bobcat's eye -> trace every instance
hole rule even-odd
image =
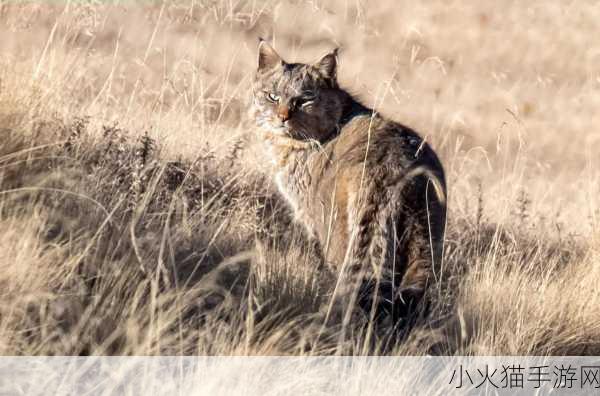
[[[304,93],[304,95],[302,97],[303,100],[306,101],[311,101],[315,99],[316,97],[316,93],[311,91]]]
[[[265,95],[268,100],[274,103],[275,103],[279,102],[280,98],[281,97],[273,93],[267,92],[265,92]]]
[[[300,108],[305,107],[313,104],[316,98],[315,94],[311,92],[312,93],[307,93],[298,99],[296,101],[297,106],[302,107]]]

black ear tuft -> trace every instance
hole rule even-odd
[[[337,57],[339,48],[335,48],[334,50],[322,57],[320,61],[315,64],[315,66],[319,71],[323,77],[329,80],[335,84],[337,76]]]
[[[263,39],[259,37],[258,58],[258,70],[261,71],[268,70],[274,67],[283,63],[282,59],[277,53],[272,46]]]

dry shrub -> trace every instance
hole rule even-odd
[[[598,258],[599,176],[594,152],[598,151],[598,98],[593,41],[598,35],[597,9],[582,3],[578,12],[564,12],[562,4],[539,3],[526,13],[519,1],[504,3],[500,13],[495,3],[471,3],[448,7],[446,3],[293,2],[276,0],[271,8],[254,1],[114,5],[13,3],[0,5],[0,204],[0,353],[5,354],[426,354],[599,354],[600,302],[595,286],[600,279]],[[432,288],[433,303],[429,317],[401,341],[386,334],[367,335],[361,328],[351,330],[352,337],[340,343],[339,328],[322,326],[321,314],[334,281],[321,267],[317,256],[262,170],[269,166],[257,145],[245,115],[258,35],[274,36],[276,46],[289,58],[311,60],[340,43],[342,47],[340,73],[341,83],[390,116],[423,131],[444,160],[449,186],[449,213],[442,280]],[[560,29],[561,39],[547,40]],[[532,33],[523,40],[523,25]]]

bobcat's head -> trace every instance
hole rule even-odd
[[[289,63],[283,60],[269,44],[262,40],[259,44],[258,67],[253,86],[253,113],[259,127],[275,136],[280,136],[302,141],[315,140],[322,143],[334,134],[342,117],[346,94],[338,88],[336,79],[337,49],[326,55],[315,64]]]

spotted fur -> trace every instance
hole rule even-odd
[[[446,210],[446,191],[443,167],[431,147],[413,130],[383,117],[360,103],[338,86],[336,77],[337,51],[330,52],[315,64],[286,63],[267,42],[260,41],[258,68],[253,86],[254,93],[252,111],[264,142],[266,151],[273,162],[278,188],[310,235],[319,242],[326,262],[339,276],[335,305],[341,307],[348,321],[359,305],[367,315],[380,321],[390,316],[395,324],[403,322],[424,306],[423,300],[426,290],[437,277],[441,263]]]

